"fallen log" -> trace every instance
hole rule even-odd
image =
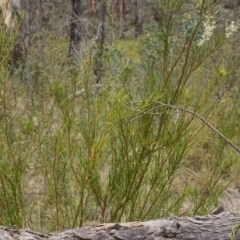
[[[222,213],[215,215],[188,217],[172,217],[147,221],[140,221],[125,223],[110,223],[97,225],[97,226],[66,230],[66,231],[48,234],[39,233],[26,229],[21,230],[14,227],[0,227],[0,240],[14,240],[18,239],[25,240],[46,240],[44,239],[53,240],[61,239],[68,240],[104,240],[102,239],[111,240],[151,240],[180,239],[191,240],[195,239],[214,240],[229,240],[232,232],[232,239],[240,239],[240,230],[238,230],[238,225],[240,221],[240,214],[236,213],[228,213],[222,212]]]

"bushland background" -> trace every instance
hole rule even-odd
[[[9,29],[2,22],[0,32],[0,109],[0,224],[27,227],[37,231],[46,232],[105,222],[115,222],[152,219],[174,215],[206,215],[217,206],[223,205],[226,211],[239,211],[240,184],[239,137],[239,103],[239,35],[234,27],[239,23],[239,1],[175,0],[93,1],[81,0],[22,0],[20,9],[15,14],[16,27]]]

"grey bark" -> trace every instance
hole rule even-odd
[[[0,227],[0,240],[14,240],[18,239],[25,240],[55,240],[59,239],[70,240],[75,240],[79,239],[84,240],[98,240],[102,239],[111,240],[132,240],[136,239],[141,240],[163,240],[168,239],[203,240],[201,239],[221,240],[230,239],[230,235],[233,227],[240,221],[240,214],[234,213],[224,213],[224,212],[217,215],[210,215],[199,217],[200,216],[192,217],[174,217],[143,222],[139,221],[126,223],[118,223],[116,224],[112,223],[102,224],[92,227],[85,227],[76,229],[72,229],[57,233],[45,234],[38,233],[27,229],[19,230],[13,227]],[[240,239],[240,230],[237,230],[235,235],[236,239]]]
[[[71,58],[78,55],[80,49],[81,33],[80,17],[81,5],[81,0],[73,0],[71,1],[72,5],[72,15],[70,29],[70,38],[69,53],[69,57]]]
[[[142,34],[143,28],[143,15],[142,17],[143,0],[135,0],[135,37],[137,37]]]
[[[94,69],[94,73],[96,77],[96,83],[99,84],[101,83],[103,73],[102,71],[103,65],[102,61],[103,61],[104,44],[105,40],[105,26],[106,8],[106,0],[101,0],[100,22],[99,24],[97,36],[96,40],[97,44],[97,51],[95,57]]]

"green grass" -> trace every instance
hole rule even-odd
[[[115,41],[114,45],[119,51],[123,52],[124,56],[127,58],[131,59],[132,62],[136,64],[139,64],[141,60],[140,59],[139,49],[140,43],[141,38],[130,38],[128,39],[120,39]]]
[[[15,225],[19,227],[27,227],[44,232],[61,230],[98,222],[115,222],[151,219],[185,213],[186,215],[207,214],[218,204],[224,191],[237,179],[239,166],[238,159],[239,153],[205,123],[212,124],[233,143],[237,143],[240,129],[238,122],[240,112],[238,111],[239,97],[238,84],[232,73],[231,51],[223,36],[214,36],[200,49],[194,41],[186,43],[187,39],[175,37],[179,34],[174,27],[176,23],[163,22],[162,28],[151,35],[136,39],[117,40],[112,43],[106,42],[106,51],[103,60],[103,73],[102,85],[96,88],[95,83],[96,79],[93,71],[96,46],[92,43],[85,47],[80,59],[74,66],[64,60],[68,50],[67,39],[51,41],[47,37],[40,52],[34,44],[30,50],[32,58],[26,64],[21,82],[19,76],[20,68],[11,74],[8,67],[14,37],[3,31],[0,35],[0,41],[7,46],[1,50],[0,78],[1,76],[0,155],[0,225]],[[226,62],[211,60],[221,55],[220,49],[227,49]],[[170,3],[165,0],[164,11],[169,12]],[[177,9],[179,1],[172,1]],[[229,79],[231,79],[233,87],[229,88]],[[191,31],[193,40],[196,32]],[[199,114],[205,121],[201,121]]]

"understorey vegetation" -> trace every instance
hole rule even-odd
[[[240,210],[235,200],[239,195],[239,134],[240,130],[238,53],[239,47],[238,32],[238,6],[226,9],[220,1],[149,0],[142,3],[136,1],[136,12],[116,18],[112,1],[101,1],[99,20],[80,14],[74,21],[69,17],[71,26],[58,27],[61,32],[58,36],[54,26],[63,22],[57,14],[63,14],[62,9],[52,6],[48,22],[49,26],[45,25],[28,35],[24,44],[25,52],[22,60],[16,64],[12,63],[12,57],[21,29],[17,23],[11,31],[2,24],[0,30],[0,186],[0,225],[16,225],[20,228],[26,227],[43,232],[53,231],[105,222],[117,222],[154,219],[174,215],[202,215],[207,214],[220,204],[235,210]],[[133,36],[124,36],[132,29],[125,31],[124,26],[131,22],[136,13],[138,22],[137,29],[132,24]],[[82,35],[73,36],[77,42],[69,42],[68,30],[74,35],[73,27],[80,17],[78,29]],[[27,15],[27,7],[21,14],[23,20]]]

